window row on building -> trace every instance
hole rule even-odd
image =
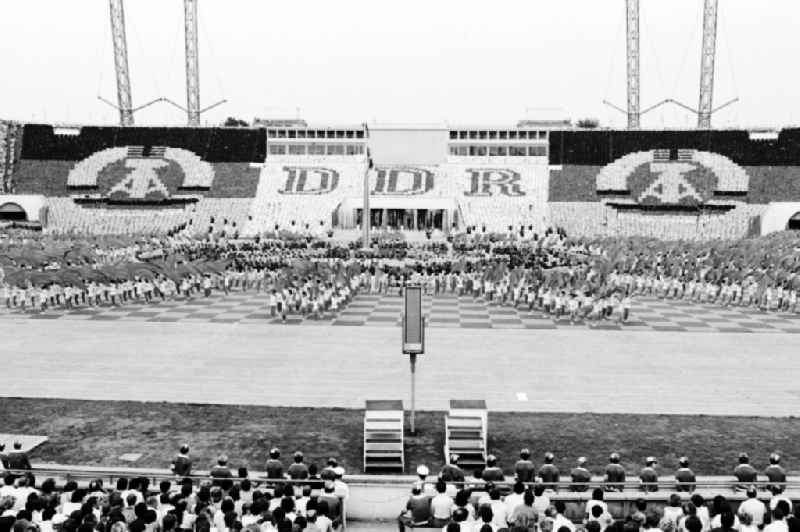
[[[449,132],[451,140],[468,140],[472,139],[491,140],[547,140],[547,131],[539,130],[452,130]]]
[[[506,156],[517,157],[543,157],[547,156],[547,146],[543,145],[509,145],[449,145],[449,152],[451,156],[482,156],[501,157]]]
[[[288,144],[276,143],[268,143],[268,155],[310,155],[320,156],[331,155],[363,155],[365,152],[365,144],[312,144],[292,143]]]
[[[341,130],[327,129],[323,130],[301,129],[276,129],[271,128],[267,129],[267,138],[312,139],[365,139],[365,130]]]

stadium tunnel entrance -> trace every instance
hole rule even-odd
[[[0,205],[0,221],[28,221],[28,217],[27,213],[23,207],[16,203],[11,202],[7,202]]]
[[[790,217],[787,223],[787,229],[790,230],[800,231],[800,210],[794,214],[794,215]]]

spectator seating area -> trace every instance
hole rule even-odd
[[[444,456],[449,464],[453,455],[457,455],[459,465],[471,469],[482,469],[486,464],[488,444],[488,411],[484,400],[451,400],[449,410],[445,417],[445,437]]]
[[[355,158],[351,161],[343,162],[340,157],[333,160],[322,160],[317,166],[286,161],[264,163],[255,197],[252,202],[248,221],[245,225],[243,235],[250,236],[270,232],[286,230],[296,232],[308,232],[317,233],[326,231],[332,227],[332,215],[343,198],[359,196],[367,162],[361,158]]]
[[[570,234],[592,237],[599,236],[647,236],[667,240],[692,240],[735,239],[750,235],[754,222],[763,212],[766,206],[740,203],[731,210],[724,212],[712,212],[683,213],[672,211],[657,211],[619,210],[600,202],[557,202],[549,204],[550,221],[553,225],[561,227]]]
[[[364,460],[363,465],[365,473],[371,470],[397,470],[401,472],[405,470],[404,447],[404,414],[402,401],[396,400],[367,400],[365,404],[364,427]]]
[[[13,178],[19,145],[18,147],[21,127],[18,123],[2,120],[0,120],[0,193],[14,193],[14,183]]]
[[[111,234],[163,234],[175,229],[186,221],[186,214],[183,207],[151,209],[137,208],[106,208],[84,207],[77,203],[71,197],[48,197],[47,201],[48,211],[48,221],[46,232],[53,234],[73,233],[106,235]]]

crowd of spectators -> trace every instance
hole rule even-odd
[[[320,472],[315,464],[304,464],[302,452],[295,452],[291,465],[284,471],[279,449],[271,449],[265,478],[254,478],[243,468],[234,473],[228,466],[227,457],[221,455],[207,477],[191,478],[191,463],[188,446],[184,446],[172,465],[175,477],[152,486],[147,477],[119,478],[113,486],[107,486],[99,479],[91,481],[86,488],[69,479],[61,486],[50,477],[38,485],[31,471],[21,474],[31,464],[15,462],[12,453],[1,455],[3,466],[15,472],[4,471],[0,497],[0,532],[331,532],[342,528],[345,502],[349,496],[349,489],[342,479],[344,471],[332,457]]]
[[[776,453],[770,455],[770,464],[763,473],[767,483],[758,484],[764,491],[757,489],[758,473],[749,462],[749,457],[742,453],[733,472],[736,479],[734,489],[744,491],[746,498],[735,511],[725,496],[719,495],[708,501],[695,488],[695,477],[686,457],[680,458],[681,468],[674,473],[674,484],[667,489],[674,489],[662,511],[644,498],[637,499],[633,511],[622,519],[611,516],[604,493],[624,490],[627,479],[616,452],[610,455],[601,487],[594,488],[580,515],[567,515],[565,501],[551,498],[558,490],[562,477],[551,453],[546,453],[543,464],[537,469],[530,459],[530,452],[524,448],[514,466],[515,472],[510,490],[494,457],[489,457],[486,469],[468,477],[458,466],[458,456],[454,454],[431,483],[428,468],[421,465],[417,471],[419,478],[412,486],[411,493],[398,517],[398,525],[401,532],[408,528],[434,528],[449,532],[577,532],[636,532],[643,530],[666,532],[754,532],[758,530],[784,532],[800,530],[800,508],[794,509],[792,500],[784,494],[786,474]],[[583,457],[569,473],[568,491],[587,492],[592,479]],[[647,494],[659,490],[659,477],[656,471],[657,459],[649,457],[639,475],[639,489]]]

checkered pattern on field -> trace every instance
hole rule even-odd
[[[0,308],[0,318],[21,318],[36,319],[164,322],[245,323],[255,324],[282,323],[281,319],[270,317],[267,306],[268,294],[251,292],[233,292],[228,295],[214,294],[210,298],[200,297],[147,304],[133,303],[118,307],[105,306],[70,310],[57,309],[40,312]],[[620,325],[614,317],[596,324],[594,328],[606,330],[790,333],[800,333],[800,314],[761,312],[750,308],[724,307],[677,300],[662,300],[648,297],[635,299],[629,321]],[[487,302],[482,298],[450,294],[423,297],[423,311],[431,327],[546,329],[589,327],[587,322],[570,323],[569,318],[556,319],[539,311]],[[397,293],[389,294],[358,294],[347,306],[335,313],[329,311],[317,319],[289,313],[285,324],[290,325],[379,326],[400,326],[403,301]]]

